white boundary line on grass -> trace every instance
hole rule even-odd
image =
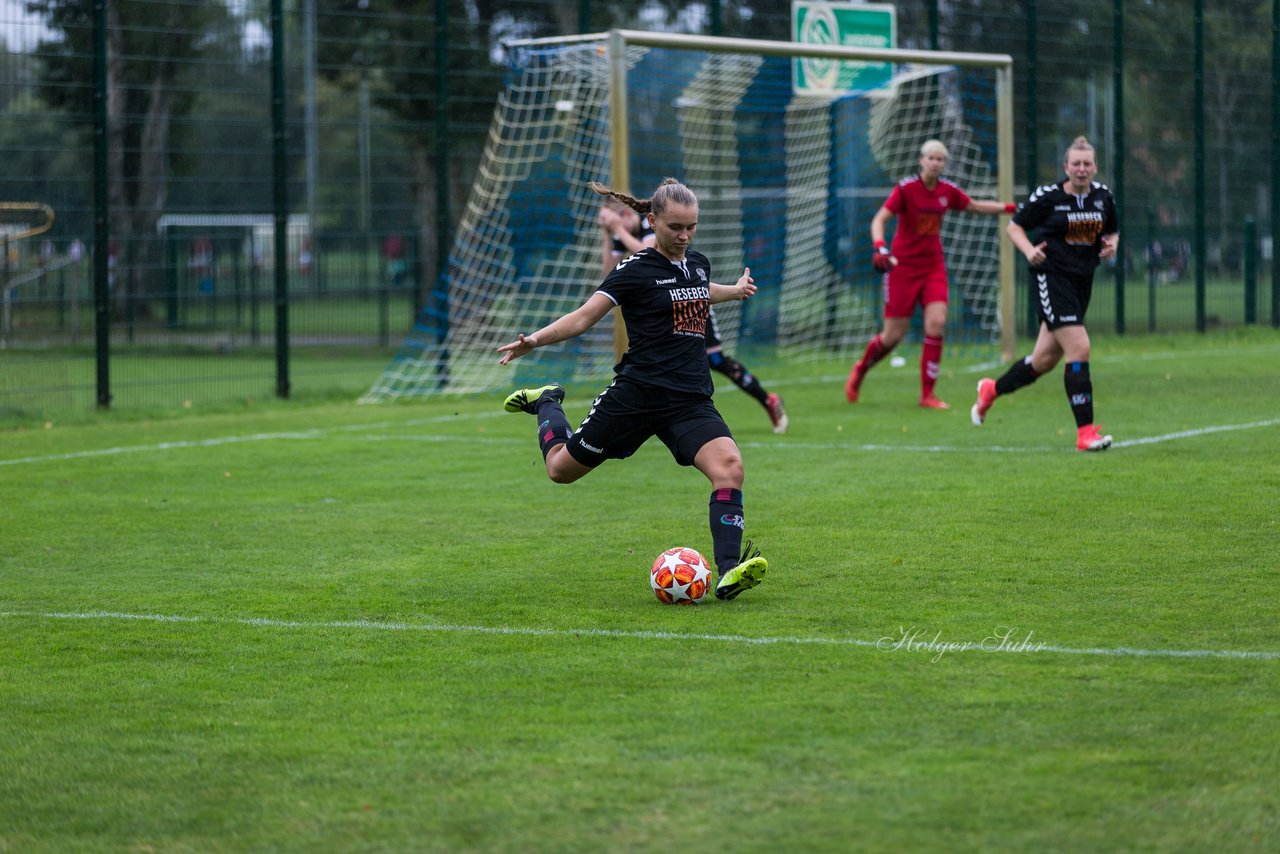
[[[755,645],[805,645],[842,646],[892,651],[922,652],[939,658],[945,653],[974,652],[1025,654],[1045,653],[1063,655],[1200,659],[1217,658],[1252,660],[1280,660],[1280,651],[1146,649],[1127,647],[1095,647],[1077,648],[1037,643],[1000,644],[994,647],[976,643],[950,643],[931,641],[908,641],[903,637],[886,637],[874,641],[855,638],[839,638],[692,633],[645,630],[587,629],[556,629],[466,625],[459,624],[387,622],[367,620],[331,621],[302,621],[267,618],[215,618],[192,616],[95,611],[83,612],[44,612],[0,611],[0,618],[23,618],[53,620],[103,620],[190,624],[215,624],[302,630],[348,629],[390,632],[411,632],[566,638],[613,638],[647,640],[688,640]]]
[[[156,443],[147,445],[123,446],[0,460],[0,467],[16,465],[189,448],[203,448],[252,442],[312,440],[337,432],[354,432],[444,422],[457,416],[450,416],[412,421],[345,426],[324,430],[295,431]],[[862,451],[892,451],[912,453],[1029,453],[1062,451],[1057,447],[1001,446],[898,445],[882,443],[854,444],[834,442],[792,442],[785,440],[740,442],[741,447]],[[1154,444],[1226,432],[1264,428],[1280,425],[1280,418],[1239,424],[1216,425],[1149,437],[1143,437],[1115,442],[1113,446],[1118,448]],[[366,436],[369,441],[407,441],[436,442],[456,441],[512,443],[511,438],[464,436],[392,436]]]
[[[1261,428],[1280,425],[1280,418],[1234,425],[1222,425],[1175,432],[1159,436],[1139,438],[1119,441],[1114,443],[1112,447],[1126,447],[1150,444],[1223,432]]]
[[[201,448],[243,443],[284,440],[314,440],[333,433],[362,431],[415,426],[452,421],[460,416],[453,415],[400,421],[388,421],[365,424],[346,425],[332,428],[220,437],[200,440],[183,440],[132,446],[122,446],[0,460],[0,466],[67,460],[124,454],[192,448]],[[486,418],[507,413],[497,413],[492,416],[485,413],[477,413],[467,418]]]

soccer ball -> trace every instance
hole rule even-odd
[[[695,549],[684,547],[675,547],[665,551],[655,559],[651,569],[651,586],[657,598],[665,604],[691,605],[700,602],[710,587],[711,571],[704,557]]]

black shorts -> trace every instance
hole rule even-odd
[[[614,382],[596,397],[588,414],[567,443],[568,453],[579,462],[593,468],[608,459],[624,459],[632,455],[652,436],[658,436],[681,466],[691,466],[698,451],[711,440],[722,437],[732,438],[731,432],[709,396],[695,393],[680,392],[615,378]]]
[[[1033,294],[1032,298],[1037,308],[1037,314],[1049,330],[1072,325],[1083,325],[1091,297],[1093,275],[1073,275],[1032,269]]]

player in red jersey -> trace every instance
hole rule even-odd
[[[928,140],[921,146],[918,174],[902,179],[873,218],[870,229],[874,247],[873,266],[884,275],[885,322],[882,331],[871,340],[860,360],[852,368],[844,390],[850,403],[857,403],[864,375],[896,346],[906,333],[917,304],[922,305],[925,335],[921,360],[921,407],[948,410],[949,405],[935,397],[934,388],[939,372],[947,314],[948,282],[940,233],[942,218],[948,211],[962,211],[990,215],[1014,213],[1015,204],[972,199],[958,185],[942,177],[949,158],[947,147],[939,140]],[[891,248],[885,243],[885,225],[896,215],[899,219]]]

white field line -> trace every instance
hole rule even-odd
[[[1254,429],[1280,425],[1280,418],[1242,424],[1214,426],[1181,431],[1157,436],[1124,440],[1113,443],[1113,447],[1126,447],[1158,443],[1186,438],[1193,438],[1214,433],[1227,432],[1239,430]]]
[[[133,446],[124,446],[0,460],[0,467],[87,458],[193,448],[203,448],[251,442],[313,440],[335,433],[401,427],[451,420],[452,416],[445,418],[423,419],[419,421],[348,426],[326,430],[253,434],[197,440],[167,442]],[[994,454],[1017,453],[1060,452],[1064,447],[1034,446],[999,446],[901,445],[878,443],[801,442],[779,440],[739,442],[740,447],[756,449],[832,450],[837,451],[927,453],[989,453]],[[1264,428],[1280,425],[1280,418],[1241,424],[1216,425],[1155,436],[1116,441],[1113,446],[1119,448],[1162,443],[1225,432]],[[464,442],[476,444],[513,444],[524,440],[508,437],[489,437],[416,434],[409,434],[362,437],[367,441]]]
[[[0,466],[18,465],[23,464],[182,449],[215,447],[234,444],[271,441],[315,440],[331,434],[418,426],[457,420],[460,416],[452,415],[393,422],[383,422],[349,425],[321,430],[290,431],[221,437],[198,440],[185,440],[130,446],[122,446],[0,460]],[[491,416],[485,413],[477,413],[466,418],[486,418]]]
[[[1215,658],[1254,660],[1280,660],[1280,651],[1262,651],[1207,649],[1147,649],[1128,647],[1066,647],[1030,640],[1031,636],[1010,642],[1007,635],[971,642],[941,641],[937,635],[930,639],[926,633],[898,631],[895,635],[874,639],[786,636],[761,636],[644,630],[592,629],[558,629],[361,620],[312,621],[265,618],[214,618],[182,615],[142,614],[102,611],[74,612],[46,612],[0,611],[0,619],[115,621],[244,626],[289,630],[351,630],[377,632],[439,633],[558,638],[586,638],[699,641],[754,645],[809,645],[874,649],[886,652],[917,652],[936,659],[948,654],[966,652],[986,652],[994,654],[1046,654],[1086,656],[1200,659]]]

